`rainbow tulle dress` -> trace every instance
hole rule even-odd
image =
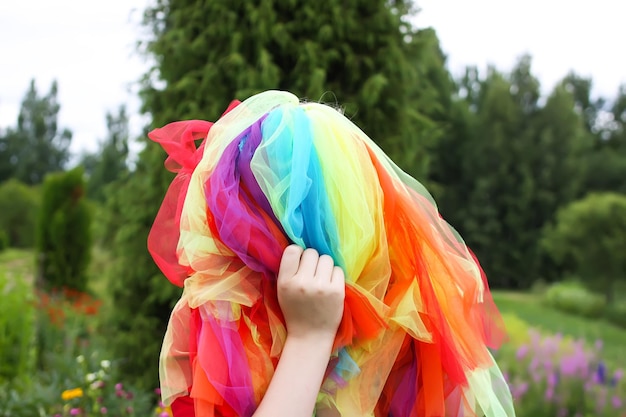
[[[149,251],[171,283],[185,288],[171,315],[160,358],[160,380],[163,400],[167,405],[179,398],[192,399],[196,416],[251,416],[262,398],[277,365],[287,333],[276,296],[276,277],[283,249],[293,243],[330,255],[346,274],[346,297],[343,318],[336,337],[334,350],[318,399],[318,407],[334,407],[342,417],[477,416],[501,417],[514,415],[510,391],[488,349],[498,347],[503,337],[501,322],[478,262],[455,231],[441,218],[431,197],[421,184],[400,170],[367,135],[334,108],[319,103],[303,103],[290,93],[271,90],[233,104],[217,122],[189,121],[172,123],[149,134],[151,139],[161,144],[169,155],[165,165],[176,174],[158,214],[148,240]]]

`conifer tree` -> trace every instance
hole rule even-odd
[[[67,288],[85,292],[88,284],[86,272],[91,252],[91,214],[84,198],[85,190],[85,184],[82,168],[78,167],[66,172],[49,174],[44,181],[36,233],[36,252],[38,267],[38,280],[47,289],[56,289]]]
[[[106,113],[107,136],[100,144],[98,152],[90,155],[86,155],[83,159],[83,163],[89,176],[87,184],[87,195],[88,197],[101,202],[105,200],[105,190],[108,185],[125,175],[128,169],[127,162],[129,149],[128,145],[129,135],[129,124],[128,117],[125,106],[120,106],[116,115],[109,112]]]
[[[0,181],[10,178],[15,178],[27,184],[40,184],[47,173],[63,170],[69,158],[69,148],[72,137],[71,131],[67,129],[60,129],[58,125],[58,114],[60,110],[60,105],[57,98],[58,88],[56,81],[52,83],[50,90],[46,96],[39,96],[34,80],[32,80],[29,88],[22,101],[16,127],[8,129],[4,136],[0,138]]]

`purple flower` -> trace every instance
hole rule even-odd
[[[123,385],[122,383],[119,383],[115,384],[115,390],[118,391],[122,391],[123,389]]]
[[[558,377],[556,373],[554,372],[549,372],[547,375],[547,381],[548,387],[553,388],[557,385],[558,381]]]
[[[545,399],[548,401],[552,401],[554,397],[554,391],[553,387],[548,387],[546,390],[545,395]]]
[[[597,352],[601,351],[603,347],[603,341],[599,339],[595,341],[594,347]]]
[[[160,388],[156,388],[154,391],[156,395],[161,395],[161,390]]]
[[[513,397],[518,400],[525,395],[528,390],[529,386],[528,382],[523,382],[513,387],[512,392]]]
[[[517,351],[516,355],[516,359],[519,361],[523,360],[525,358],[529,351],[529,349],[528,345],[522,345]]]
[[[548,359],[546,359],[543,363],[544,370],[548,373],[550,373],[553,369],[553,363]]]
[[[81,414],[81,410],[78,408],[71,408],[70,411],[70,415],[75,416],[79,415]]]
[[[532,346],[540,346],[541,336],[540,332],[535,329],[531,329],[529,332]]]
[[[613,395],[611,402],[614,409],[620,409],[622,406],[622,401],[620,397],[615,395],[614,397]]]
[[[624,375],[624,371],[621,369],[617,369],[614,373],[613,378],[613,382],[616,384],[618,384],[622,379]]]
[[[158,417],[170,417],[168,412],[166,411],[164,411],[160,413]]]
[[[544,351],[546,356],[550,356],[558,352],[560,341],[560,337],[556,336],[554,337],[549,337],[545,339],[543,345]]]
[[[606,381],[606,367],[605,365],[601,360],[598,365],[597,372],[596,372],[599,383],[604,384]]]

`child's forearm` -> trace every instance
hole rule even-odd
[[[333,340],[326,337],[322,337],[306,339],[288,337],[275,372],[265,395],[253,417],[311,417],[314,411],[316,399],[320,389],[331,354]]]

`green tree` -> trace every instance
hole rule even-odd
[[[145,12],[145,22],[154,35],[143,45],[157,64],[143,80],[144,110],[153,116],[152,126],[158,127],[175,120],[195,118],[215,121],[233,98],[244,99],[255,93],[269,89],[288,90],[305,99],[330,101],[342,104],[346,114],[415,176],[426,179],[426,148],[439,134],[428,117],[438,103],[425,100],[417,101],[428,84],[420,81],[419,76],[432,73],[440,64],[425,61],[440,53],[429,51],[435,46],[433,32],[413,30],[408,20],[413,8],[412,1],[367,0],[316,2],[292,0],[271,0],[260,2],[217,0],[209,2],[194,0],[160,0]],[[147,144],[139,159],[136,171],[124,184],[118,183],[116,195],[111,204],[120,225],[113,248],[114,266],[110,286],[115,304],[115,313],[111,320],[116,328],[115,348],[119,357],[134,358],[125,371],[132,377],[141,377],[145,385],[154,384],[158,351],[172,303],[179,291],[166,283],[146,253],[145,240],[166,188],[172,178],[163,168],[164,153],[155,144]],[[431,91],[432,97],[440,97],[436,91]]]
[[[588,173],[588,162],[590,154],[593,150],[593,136],[587,128],[589,121],[581,111],[574,95],[563,85],[558,85],[548,98],[546,104],[538,113],[532,125],[532,142],[529,149],[529,161],[535,185],[528,211],[526,228],[532,232],[533,237],[531,243],[533,252],[539,263],[539,273],[543,279],[552,280],[560,278],[561,271],[548,259],[542,256],[537,243],[540,238],[542,228],[548,223],[553,221],[557,211],[585,193],[585,183]]]
[[[87,188],[87,196],[98,201],[103,202],[105,198],[105,190],[107,186],[123,176],[128,170],[127,162],[129,149],[128,145],[129,135],[129,124],[128,117],[125,106],[120,106],[116,115],[107,112],[106,116],[107,130],[108,128],[107,137],[99,145],[98,151],[94,154],[84,155],[82,163],[88,175]]]
[[[514,68],[509,77],[511,88],[511,93],[514,100],[518,105],[524,115],[532,115],[538,110],[538,102],[541,94],[540,89],[540,82],[532,73],[532,59],[530,55],[522,55],[518,60]]]
[[[576,111],[582,115],[586,129],[591,133],[600,138],[599,132],[603,128],[599,124],[598,118],[605,105],[605,101],[603,98],[593,99],[591,95],[593,84],[591,78],[585,78],[580,76],[573,72],[571,72],[562,80],[561,84],[574,98]]]
[[[617,97],[611,104],[602,99],[592,100],[588,98],[591,83],[590,79],[583,85],[587,88],[573,87],[582,83],[581,79],[575,79],[576,83],[571,83],[569,75],[565,80],[565,85],[573,90],[575,95],[580,95],[583,99],[577,99],[577,108],[582,109],[591,133],[594,139],[594,147],[589,152],[586,159],[588,167],[585,183],[585,190],[589,192],[613,192],[626,193],[626,183],[624,179],[626,175],[626,85],[620,87]]]
[[[47,95],[41,97],[38,93],[33,79],[22,102],[16,128],[9,128],[5,134],[0,140],[0,181],[10,178],[15,178],[27,184],[40,184],[47,173],[59,171],[63,169],[70,156],[69,151],[72,135],[68,129],[58,129],[58,115],[60,108],[57,98],[58,88],[56,81],[53,82]]]
[[[510,287],[520,286],[519,273],[528,266],[530,261],[523,250],[529,237],[524,229],[524,217],[529,198],[533,191],[533,183],[523,156],[525,149],[521,126],[524,121],[522,108],[511,91],[511,84],[505,77],[492,68],[482,86],[476,116],[476,126],[471,138],[471,146],[466,147],[463,164],[465,176],[469,179],[469,194],[466,203],[466,214],[462,228],[462,233],[481,261],[492,283],[497,286]]]
[[[626,281],[626,239],[626,196],[612,193],[592,194],[567,206],[559,211],[554,224],[546,227],[541,243],[543,249],[565,272],[582,279],[588,287],[604,294],[609,304],[613,301],[616,282]]]
[[[86,272],[90,257],[91,245],[91,216],[86,202],[84,198],[85,190],[83,169],[79,167],[67,172],[50,174],[46,177],[42,189],[42,200],[37,225],[37,246],[38,276],[39,284],[47,288],[61,288],[65,287],[81,291],[86,291],[88,282]]]
[[[491,68],[483,80],[475,68],[468,68],[458,84],[458,93],[450,111],[451,127],[435,149],[434,163],[432,168],[433,178],[443,190],[439,203],[443,214],[461,232],[470,247],[475,250],[493,286],[521,288],[528,287],[549,268],[538,249],[538,241],[543,226],[552,220],[557,209],[583,194],[586,171],[585,159],[592,144],[591,134],[587,130],[573,94],[562,84],[547,98],[545,105],[540,104],[540,84],[532,74],[530,57],[523,56],[508,77]]]

